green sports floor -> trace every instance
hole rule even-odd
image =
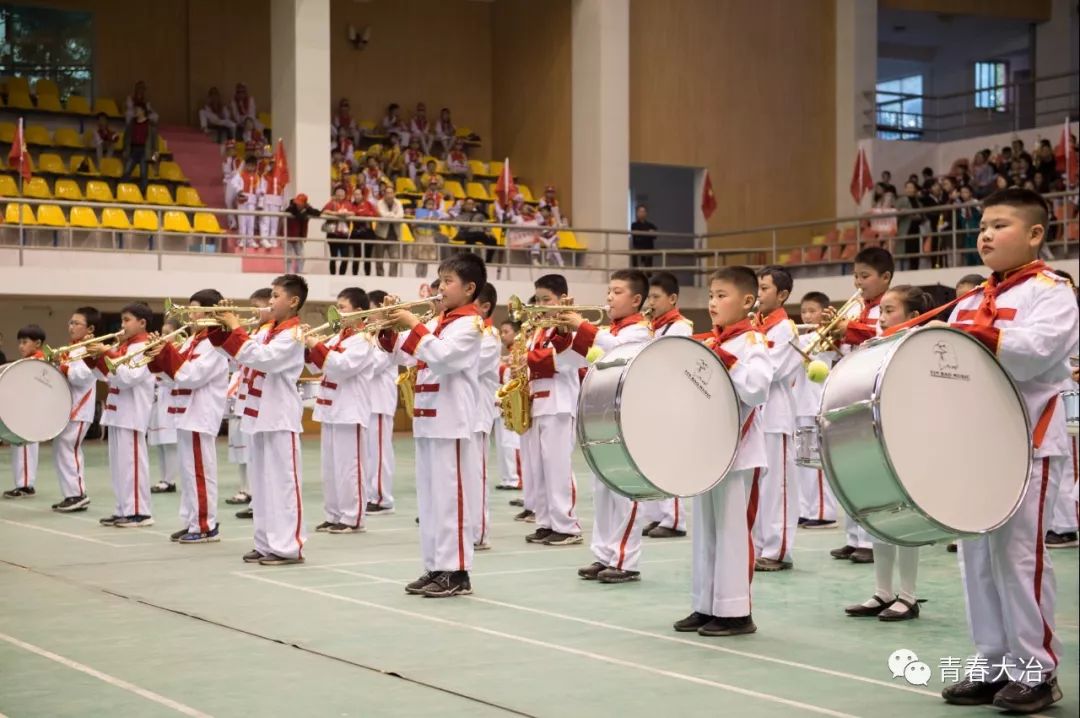
[[[527,545],[522,538],[533,526],[513,522],[508,492],[492,492],[493,550],[476,555],[473,596],[439,601],[404,595],[402,584],[419,574],[411,437],[397,436],[397,514],[369,519],[367,534],[310,534],[306,565],[283,567],[246,566],[239,557],[250,548],[251,524],[222,509],[222,543],[190,546],[171,544],[167,536],[179,527],[177,494],[154,496],[155,527],[135,530],[103,528],[96,521],[113,506],[102,443],[87,446],[89,512],[59,515],[48,509],[59,498],[48,446],[42,446],[37,497],[0,504],[0,716],[421,716],[691,716],[862,716],[869,718],[992,715],[993,708],[955,708],[941,703],[942,666],[970,651],[955,555],[938,546],[923,549],[919,584],[923,613],[919,620],[898,624],[844,618],[842,606],[867,598],[873,589],[873,568],[832,560],[827,551],[842,542],[841,531],[799,531],[794,571],[754,577],[755,635],[724,639],[673,633],[670,624],[688,613],[690,539],[645,540],[641,583],[609,586],[578,580],[574,569],[591,561],[587,545],[555,548]],[[1057,625],[1066,649],[1060,673],[1065,700],[1043,715],[1078,715],[1078,553],[1064,549],[1053,553],[1059,590]],[[310,529],[322,519],[317,444],[304,442],[306,524]],[[910,649],[933,670],[928,686],[915,686],[891,675],[886,659],[896,649]],[[578,456],[584,529],[590,531],[591,479]],[[233,494],[238,480],[220,441],[222,497]],[[6,485],[9,449],[0,449]]]

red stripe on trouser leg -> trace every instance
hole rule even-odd
[[[523,475],[522,470],[520,449],[515,449],[515,456],[517,475],[518,479],[517,484],[517,488],[521,488],[523,481]]]
[[[482,473],[481,517],[481,525],[480,542],[485,542],[487,529],[486,522],[486,516],[487,512],[486,507],[486,486],[487,474],[486,472],[487,444],[485,440],[481,445]],[[486,439],[485,433],[480,435]]]
[[[622,570],[625,558],[625,548],[631,533],[634,529],[638,507],[638,502],[633,501],[631,511],[627,522],[627,526],[622,537],[620,544],[618,561],[615,568]]]
[[[198,432],[192,432],[192,446],[194,465],[195,483],[199,529],[200,533],[208,533],[210,529],[208,522],[208,506],[205,470],[202,451],[201,436]]]
[[[133,443],[133,452],[134,462],[133,466],[134,474],[134,497],[135,515],[140,515],[139,490],[139,459],[137,434],[132,430],[131,435]]]
[[[23,459],[22,462],[23,488],[29,488],[28,466],[29,462],[28,449],[25,445],[21,447]]]
[[[84,422],[79,422],[79,427],[74,446],[73,455],[73,461],[76,471],[76,475],[78,482],[80,496],[85,495],[84,483],[82,474],[81,463],[79,460],[79,451],[83,435],[83,430]]]
[[[754,575],[755,557],[755,550],[752,532],[752,528],[756,520],[759,497],[759,489],[760,467],[754,469],[749,499],[747,505],[747,523],[749,554],[749,574],[751,583]]]
[[[781,542],[779,554],[776,560],[783,561],[787,551],[787,525],[788,525],[787,512],[787,434],[782,434],[782,468],[781,517],[782,523]]]
[[[377,479],[377,490],[378,498],[376,503],[381,506],[383,501],[383,491],[382,487],[383,473],[382,467],[383,463],[383,414],[378,414],[378,456]]]
[[[1053,660],[1055,670],[1058,665],[1059,661],[1052,649],[1053,633],[1042,612],[1041,600],[1042,596],[1042,582],[1044,567],[1044,557],[1045,551],[1043,521],[1044,517],[1045,499],[1048,490],[1050,466],[1050,458],[1045,456],[1042,460],[1042,474],[1039,499],[1036,541],[1036,560],[1034,578],[1034,594],[1036,604],[1039,608],[1043,631],[1043,647]]]
[[[302,531],[302,504],[301,489],[299,483],[297,460],[296,433],[291,433],[291,458],[294,484],[294,488],[297,511],[297,518],[295,530],[295,540],[297,544],[297,557],[301,559],[303,543],[301,535]]]
[[[1080,463],[1078,463],[1078,445],[1080,442],[1074,437],[1071,441],[1071,448],[1072,464],[1074,483],[1080,482]],[[1076,513],[1077,524],[1080,525],[1080,500],[1074,502]]]
[[[818,520],[824,520],[824,487],[823,470],[817,469],[818,495],[819,509],[818,516]]]
[[[358,528],[363,524],[364,506],[362,461],[361,458],[362,434],[362,425],[356,424],[356,454],[357,476],[356,478],[358,491],[358,497],[357,522],[354,528]]]
[[[680,499],[676,496],[674,499],[674,519],[672,529],[674,530],[678,530],[679,523],[680,505]]]
[[[464,571],[465,567],[464,528],[464,504],[463,487],[461,469],[461,439],[455,440],[456,467],[457,487],[457,524],[458,540],[459,570]]]

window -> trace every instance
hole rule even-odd
[[[975,78],[975,107],[981,109],[990,109],[1002,112],[1007,110],[1007,100],[1006,87],[1008,72],[1007,62],[989,61],[987,62],[976,62],[974,66]]]
[[[880,139],[905,139],[916,140],[921,138],[923,126],[923,75],[913,75],[907,77],[881,82],[876,85],[876,113],[877,135]]]
[[[0,76],[25,77],[32,92],[37,79],[48,79],[57,83],[61,100],[73,94],[90,97],[92,89],[92,15],[86,12],[77,12],[40,7],[26,7],[0,3]]]

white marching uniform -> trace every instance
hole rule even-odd
[[[645,524],[657,523],[659,527],[680,531],[686,531],[686,509],[684,500],[678,497],[674,497],[653,501],[643,502],[642,507]],[[653,338],[657,339],[667,336],[680,336],[689,337],[693,335],[693,322],[682,316],[676,308],[669,312],[654,318],[651,325]],[[553,211],[557,212],[557,206],[553,206]],[[545,206],[542,200],[540,206]]]
[[[108,393],[100,425],[108,428],[109,464],[116,504],[114,514],[118,516],[152,516],[152,509],[147,451],[147,430],[149,426],[154,394],[154,377],[146,366],[132,368],[125,365],[117,367],[115,373],[110,373],[102,356],[94,360],[86,359],[88,366],[92,364],[100,379],[108,383]],[[115,351],[117,357],[140,350],[146,343],[147,334],[138,334],[122,343]]]
[[[494,438],[496,451],[500,472],[500,486],[519,489],[523,488],[521,448],[521,439],[520,435],[506,427],[501,415],[501,405],[493,396],[496,417],[494,421]],[[499,385],[505,384],[508,379],[506,364],[499,364]]]
[[[796,466],[796,473],[798,480],[800,503],[799,515],[804,519],[823,521],[837,521],[837,503],[835,497],[822,469],[800,466]],[[793,390],[796,404],[796,426],[815,426],[820,409],[823,387],[823,383],[814,382],[809,379],[805,371],[796,372]],[[812,359],[823,361],[830,366],[835,362],[836,352],[828,351],[813,355]],[[802,335],[799,341],[801,347],[805,350],[813,340],[813,335]]]
[[[15,488],[35,488],[39,453],[39,443],[33,442],[11,447],[11,462]]]
[[[526,508],[535,512],[536,528],[546,528],[560,534],[581,535],[581,527],[576,513],[577,487],[571,461],[575,445],[575,425],[580,384],[579,369],[587,367],[583,354],[571,350],[573,335],[557,333],[555,329],[539,329],[535,331],[527,346],[527,363],[529,368],[532,425],[520,438],[522,465],[526,495]]]
[[[478,371],[479,401],[477,407],[473,436],[480,462],[480,481],[470,483],[475,496],[469,501],[471,505],[478,508],[472,524],[474,544],[486,544],[490,527],[488,462],[490,433],[497,416],[493,401],[499,386],[499,365],[500,341],[497,333],[485,320],[481,342]]]
[[[228,209],[236,209],[236,202],[239,186],[233,179],[239,175],[243,168],[243,160],[237,157],[229,156],[224,159],[222,167],[223,173],[223,181],[225,197],[225,207]],[[227,218],[228,226],[233,229],[237,227],[236,216],[231,214]]]
[[[1056,499],[1051,514],[1050,530],[1059,534],[1076,533],[1080,528],[1080,497],[1078,493],[1080,478],[1080,437],[1072,434],[1069,438],[1070,448],[1070,465],[1066,471],[1058,490]],[[1070,378],[1063,383],[1063,391],[1077,391],[1079,385]],[[1080,356],[1080,342],[1071,351],[1071,356]]]
[[[266,180],[256,172],[249,172],[243,170],[236,173],[230,181],[236,193],[237,209],[253,211],[257,210],[266,189]],[[256,247],[255,235],[256,223],[256,216],[248,214],[240,214],[238,218],[239,247]]]
[[[615,493],[594,476],[594,523],[590,547],[597,561],[610,568],[625,571],[637,571],[641,552],[641,532],[637,525],[640,518],[639,503]],[[587,322],[582,324],[575,335],[572,346],[582,357],[586,356],[589,348],[594,345],[606,352],[620,345],[646,342],[651,339],[650,327],[639,312],[599,329]]]
[[[59,366],[69,382],[72,401],[72,409],[68,424],[59,436],[53,439],[53,460],[60,486],[62,496],[66,498],[84,496],[86,492],[84,477],[85,468],[83,446],[84,439],[94,419],[97,377],[81,358],[85,353],[85,347],[73,351],[67,360]]]
[[[365,513],[364,469],[365,435],[371,415],[370,390],[375,349],[367,334],[347,327],[324,343],[320,343],[305,353],[311,372],[323,374],[316,396],[313,418],[321,424],[321,468],[324,496],[324,511],[327,522],[359,529],[363,524]]]
[[[367,425],[364,475],[365,479],[365,493],[370,503],[388,509],[394,507],[393,484],[395,457],[393,442],[394,418],[398,402],[398,364],[391,355],[381,351],[374,351],[370,388],[371,412]]]
[[[225,414],[228,379],[228,361],[210,342],[206,330],[186,339],[179,352],[171,345],[166,345],[151,366],[151,370],[160,370],[173,380],[172,403],[169,409],[177,428],[181,483],[180,517],[190,534],[206,534],[217,528],[218,481],[216,439]]]
[[[286,204],[284,198],[285,186],[280,185],[276,176],[271,172],[263,177],[264,191],[261,200],[261,209],[266,212],[282,212]],[[279,217],[266,215],[259,217],[259,230],[262,246],[266,248],[277,246]]]
[[[304,366],[304,347],[293,335],[300,319],[293,317],[274,325],[259,338],[251,338],[241,327],[229,334],[211,333],[211,340],[236,361],[249,369],[241,428],[249,437],[249,477],[252,487],[255,551],[264,555],[272,554],[284,558],[302,558],[306,532],[303,524],[301,448],[300,439],[303,406],[296,385]]]
[[[772,361],[768,355],[765,338],[744,321],[719,334],[715,331],[704,341],[725,363],[739,399],[741,436],[735,460],[723,479],[710,490],[693,498],[695,521],[692,531],[692,610],[713,617],[742,617],[751,615],[751,583],[754,567],[754,546],[751,539],[751,528],[754,523],[761,478],[768,470],[761,408],[768,398],[774,372]]]
[[[1054,504],[1053,490],[1067,470],[1070,448],[1059,394],[1063,381],[1069,377],[1068,357],[1080,328],[1076,300],[1067,283],[1039,261],[1014,271],[999,287],[996,275],[953,309],[949,324],[963,329],[987,345],[1016,382],[1032,420],[1034,456],[1029,488],[1017,512],[1000,528],[987,535],[959,541],[959,555],[971,635],[979,655],[992,666],[1010,662],[1009,679],[1030,684],[1044,682],[1056,673],[1062,648],[1054,629],[1055,585],[1053,569],[1044,541],[1047,507]],[[993,417],[976,417],[973,421],[985,421]]]
[[[147,433],[147,446],[153,448],[151,453],[156,453],[161,482],[174,486],[177,482],[180,474],[179,458],[177,451],[177,433],[174,415],[170,413],[171,404],[176,397],[173,382],[168,377],[156,376],[154,387],[154,401],[150,415],[150,423]]]
[[[475,411],[481,396],[478,379],[479,359],[483,337],[483,322],[475,305],[469,304],[442,315],[405,333],[384,332],[379,336],[382,347],[398,356],[398,363],[407,363],[412,357],[418,368],[415,396],[413,432],[416,446],[416,486],[419,511],[421,554],[425,572],[471,570],[473,555],[472,527],[478,507],[471,505],[476,493],[468,484],[480,481],[481,464],[473,434],[476,422]]]

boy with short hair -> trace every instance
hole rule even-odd
[[[247,467],[249,455],[248,448],[249,437],[241,431],[241,425],[250,377],[250,371],[230,360],[232,371],[227,392],[229,411],[227,442],[228,440],[228,461],[237,465],[240,481],[239,490],[234,496],[225,500],[228,505],[248,505],[236,513],[237,518],[252,519],[251,494],[248,478]],[[251,294],[249,301],[250,305],[263,309],[268,308],[271,296],[271,288],[260,288]],[[260,341],[273,326],[273,321],[267,315],[262,323],[250,329],[249,333],[256,341]]]
[[[299,325],[298,314],[307,298],[308,288],[306,281],[298,275],[284,274],[273,280],[269,311],[273,324],[261,339],[253,339],[241,327],[240,318],[228,312],[219,315],[225,329],[213,329],[209,335],[210,342],[250,370],[241,428],[248,435],[250,472],[253,491],[254,535],[255,548],[243,556],[244,562],[265,565],[284,565],[304,562],[303,547],[306,536],[303,524],[301,450],[299,437],[303,407],[296,385],[304,366],[304,347],[293,334]]]
[[[63,500],[53,505],[53,510],[64,513],[87,510],[90,502],[85,490],[83,441],[94,419],[96,386],[97,379],[93,372],[80,358],[86,354],[86,347],[80,347],[63,357],[59,367],[68,380],[72,398],[72,409],[69,422],[62,433],[53,440],[53,457]],[[100,312],[93,307],[84,306],[76,309],[68,322],[69,342],[73,344],[81,342],[95,334],[103,326]]]
[[[159,373],[155,376],[154,400],[150,416],[150,423],[147,434],[148,449],[157,456],[158,467],[161,479],[151,486],[151,493],[174,493],[180,473],[180,464],[177,446],[178,440],[176,425],[176,415],[171,412],[172,402],[178,395],[171,378],[167,374]],[[161,334],[167,334],[180,328],[180,320],[173,318],[166,318],[163,322]]]
[[[669,272],[656,272],[649,278],[648,305],[651,315],[650,329],[653,339],[669,336],[681,336],[688,337],[693,335],[693,322],[683,316],[678,309],[679,285],[677,278]],[[683,500],[677,497],[645,502],[642,508],[646,525],[641,533],[652,538],[668,538],[686,536],[686,513]]]
[[[501,416],[499,403],[493,396],[492,401],[496,411],[495,426],[496,448],[500,466],[501,480],[495,489],[504,490],[522,490],[522,465],[520,435],[508,429]],[[503,354],[499,367],[499,386],[503,385],[509,380],[507,358],[520,327],[509,318],[500,324],[499,337]]]
[[[14,484],[14,488],[3,493],[3,498],[10,499],[32,497],[37,493],[35,487],[38,465],[39,445],[36,441],[13,447],[11,455]],[[41,350],[46,338],[44,330],[36,324],[30,324],[19,329],[17,333],[18,347],[21,359],[45,359]]]
[[[393,481],[395,468],[395,454],[393,444],[393,429],[398,400],[397,378],[399,374],[398,365],[390,354],[376,350],[372,356],[372,376],[370,386],[371,414],[367,426],[365,453],[365,495],[369,498],[364,512],[369,516],[394,515]],[[375,290],[367,294],[372,307],[382,306],[388,294],[381,290]]]
[[[836,525],[837,503],[822,469],[800,466],[796,466],[796,473],[799,478],[800,512],[799,527],[809,529],[820,529],[831,528]],[[823,384],[809,380],[806,371],[797,371],[795,377],[794,392],[796,407],[796,427],[816,425],[816,419],[820,408]],[[812,291],[803,296],[800,304],[801,322],[807,325],[818,325],[823,321],[825,308],[831,305],[829,297],[821,292]],[[825,351],[813,355],[811,359],[824,361],[829,366],[837,359],[835,352]],[[802,348],[807,348],[817,334],[812,331],[800,337],[799,343]]]
[[[235,191],[236,207],[241,210],[255,211],[266,188],[265,178],[257,171],[257,157],[251,153],[245,158],[243,169],[235,174],[229,183]],[[254,248],[257,244],[255,237],[256,217],[252,214],[238,215],[238,246]]]
[[[594,521],[591,549],[596,560],[591,564],[578,570],[578,575],[587,580],[598,580],[604,583],[623,583],[640,580],[639,563],[641,547],[641,534],[636,525],[640,511],[638,503],[615,493],[594,476]],[[648,293],[648,279],[642,271],[623,269],[612,273],[606,298],[611,325],[599,328],[585,321],[580,314],[568,312],[562,314],[566,327],[577,332],[571,347],[583,358],[594,344],[605,352],[623,344],[646,342],[651,338],[650,327],[641,314],[641,307]]]
[[[768,471],[761,408],[768,398],[774,374],[765,337],[756,331],[748,317],[758,296],[757,275],[747,267],[736,266],[719,270],[711,275],[709,283],[709,312],[714,326],[712,332],[694,336],[713,350],[726,366],[739,400],[741,434],[735,460],[723,479],[709,491],[693,498],[695,521],[692,538],[692,613],[673,625],[677,632],[696,632],[704,636],[729,636],[753,633],[757,630],[751,615],[751,584],[754,566],[754,548],[748,528],[753,525],[757,503],[755,493],[761,474]]]
[[[955,289],[957,298],[967,293],[983,283],[985,279],[982,275],[976,274],[969,274],[962,277],[957,283]]]
[[[474,550],[489,550],[488,537],[490,526],[488,499],[488,468],[487,463],[490,436],[493,424],[502,421],[495,406],[495,395],[500,386],[499,379],[500,341],[492,326],[492,315],[497,304],[498,296],[494,286],[487,282],[474,301],[480,311],[484,323],[479,358],[478,371],[479,393],[474,434],[481,465],[481,481],[470,483],[476,496],[470,503],[477,509],[472,523]]]
[[[477,508],[472,505],[473,492],[468,484],[480,480],[480,461],[472,435],[475,424],[475,407],[479,396],[478,365],[484,326],[475,300],[486,281],[486,268],[480,256],[461,252],[442,262],[439,269],[442,314],[423,325],[414,313],[400,308],[390,313],[389,319],[404,332],[386,330],[379,335],[380,345],[389,352],[401,352],[415,358],[418,367],[413,428],[416,444],[416,473],[423,575],[405,587],[406,593],[433,598],[444,598],[473,592],[469,576],[473,557],[473,541],[468,529]]]
[[[948,703],[964,705],[989,704],[1014,712],[1038,713],[1063,697],[1056,676],[1062,648],[1055,630],[1055,584],[1052,565],[1044,542],[1045,508],[1054,504],[1056,490],[1068,468],[1070,448],[1059,395],[1062,382],[1070,377],[1068,358],[1080,329],[1076,299],[1065,280],[1038,259],[1051,214],[1045,200],[1035,192],[1014,188],[996,192],[984,201],[978,244],[979,255],[993,274],[975,293],[955,305],[949,323],[985,344],[1014,379],[1032,418],[1034,456],[1029,487],[1018,509],[1006,523],[989,534],[961,540],[959,554],[970,629],[982,665],[1005,667],[1002,673],[979,676],[972,670],[965,679],[944,689],[943,696]],[[973,417],[972,421],[986,421],[989,417]]]

